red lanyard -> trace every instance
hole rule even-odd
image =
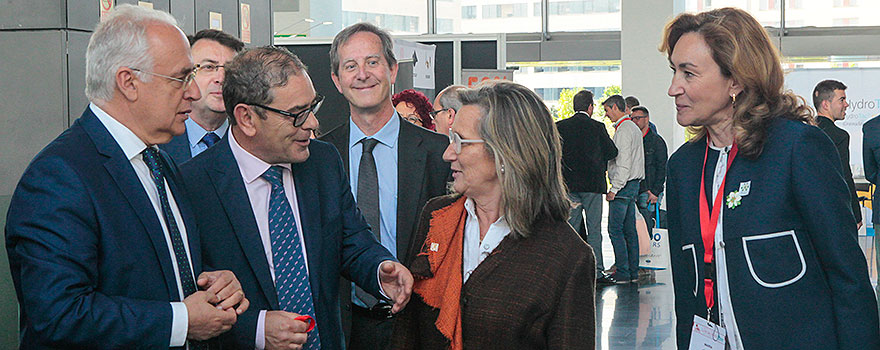
[[[631,118],[630,117],[626,117],[619,120],[614,126],[616,131],[620,124],[627,120],[631,120]]]
[[[714,246],[715,234],[720,213],[721,206],[723,205],[723,195],[727,172],[729,172],[732,163],[737,153],[738,148],[735,142],[728,153],[727,166],[724,177],[722,178],[710,215],[705,187],[705,172],[710,140],[707,135],[707,143],[701,175],[701,179],[699,204],[701,232],[704,248],[704,262],[708,264],[714,262]],[[704,289],[707,308],[710,309],[714,306],[714,281],[709,278],[704,279],[705,285]]]

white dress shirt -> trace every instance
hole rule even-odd
[[[463,284],[467,281],[479,264],[489,256],[497,247],[500,243],[511,231],[503,215],[491,225],[482,240],[480,238],[480,231],[478,219],[475,210],[475,202],[468,197],[464,203],[467,214],[466,222],[464,231],[462,264]]]
[[[128,128],[94,104],[90,104],[90,108],[121,148],[131,164],[152,204],[160,223],[164,234],[172,264],[180,300],[184,299],[179,270],[172,243],[165,221],[159,197],[158,189],[152,179],[150,171],[143,159],[141,152],[147,148],[146,144]],[[171,302],[173,314],[171,335],[169,347],[177,347],[185,345],[188,328],[188,312],[183,302]],[[188,242],[186,228],[173,194],[165,180],[165,189],[171,209],[182,239],[190,265],[192,265],[192,260]],[[197,278],[192,271],[192,275]]]
[[[722,199],[714,241],[714,252],[716,275],[716,282],[717,296],[721,326],[725,328],[727,336],[727,349],[742,350],[743,348],[731,301],[727,271],[725,245],[723,242],[723,215],[725,207],[725,201]],[[719,188],[727,172],[728,154],[732,147],[719,148],[709,145],[712,149],[720,152],[715,168],[712,184],[712,196],[711,203],[715,203]]]
[[[645,175],[644,147],[643,134],[636,124],[630,120],[622,118],[616,125],[616,130],[613,139],[613,141],[618,150],[617,157],[609,161],[608,168],[608,176],[612,186],[610,192],[618,193],[626,184],[629,180],[639,180],[644,179]]]

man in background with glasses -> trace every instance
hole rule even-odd
[[[243,288],[251,297],[251,308],[241,316],[224,342],[238,349],[289,349],[291,345],[302,344],[304,349],[342,349],[343,341],[338,300],[341,275],[348,278],[377,298],[385,300],[398,312],[408,301],[412,285],[412,276],[374,237],[355,204],[340,157],[332,145],[309,138],[318,125],[316,114],[324,98],[315,91],[306,68],[299,58],[282,48],[264,47],[244,51],[227,64],[223,95],[231,131],[217,144],[180,167],[188,186],[191,202],[200,209],[196,216],[199,228],[211,233],[211,238],[202,240],[205,262],[211,266],[221,266],[241,275]],[[318,321],[309,332],[308,322],[302,315]]]
[[[192,49],[192,55],[197,68],[195,81],[201,92],[202,98],[192,102],[192,109],[186,122],[186,132],[173,138],[169,143],[159,146],[164,150],[180,165],[213,145],[223,137],[226,133],[228,126],[222,94],[222,85],[224,78],[224,65],[244,48],[244,43],[230,34],[214,29],[204,29],[189,38]]]
[[[465,88],[465,86],[459,85],[452,85],[443,89],[436,97],[433,106],[435,110],[431,112],[431,116],[435,124],[435,130],[439,133],[444,134],[448,133],[450,127],[456,113],[462,106],[462,104],[458,97],[458,90]]]
[[[80,119],[39,153],[25,172],[11,200],[5,232],[12,274],[21,311],[21,348],[106,349],[189,347],[202,350],[209,344],[200,343],[227,331],[248,306],[238,282],[230,271],[204,272],[200,247],[200,237],[179,176],[174,162],[156,146],[184,132],[184,124],[193,102],[201,97],[198,87],[192,84],[194,68],[187,39],[170,14],[130,5],[119,5],[102,20],[92,35],[86,53],[86,94],[90,102]]]
[[[442,154],[448,145],[447,137],[403,121],[393,106],[391,90],[399,69],[393,51],[393,43],[389,34],[369,23],[358,23],[344,29],[336,35],[330,49],[331,77],[338,90],[348,100],[350,107],[350,120],[320,138],[336,146],[342,157],[357,205],[381,243],[401,261],[410,261],[407,252],[421,210],[429,198],[446,194],[446,184],[450,176],[450,165],[442,160]],[[343,317],[350,350],[382,350],[387,348],[390,341],[393,314],[391,305],[355,288],[342,302]]]

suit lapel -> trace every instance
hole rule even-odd
[[[291,163],[297,199],[300,222],[306,247],[311,290],[313,296],[321,295],[321,279],[327,276],[321,276],[321,261],[334,261],[334,259],[323,259],[323,254],[321,225],[320,221],[321,215],[319,203],[320,199],[318,182],[311,165],[316,162]]]
[[[159,147],[166,151],[177,163],[182,163],[191,159],[192,157],[188,138],[188,134],[185,132],[184,134],[173,137],[167,144],[161,145]]]
[[[225,137],[221,143],[217,145],[220,149],[211,155],[216,158],[211,163],[215,165],[208,170],[213,185],[235,234],[252,270],[263,292],[273,309],[278,309],[277,293],[271,275],[259,231],[240,171],[229,146],[229,138]]]
[[[350,125],[348,119],[346,119],[347,121],[343,124],[327,133],[324,137],[320,138],[321,140],[329,142],[335,146],[339,152],[347,175],[350,174],[349,169],[349,147],[348,142],[350,130]]]
[[[420,200],[423,191],[425,174],[425,165],[428,151],[422,147],[422,138],[412,128],[418,127],[401,120],[401,124],[398,145],[398,190],[397,213],[397,257],[402,261],[407,261],[404,256],[407,252],[414,225],[414,221],[418,216],[421,209]]]
[[[139,220],[151,241],[165,279],[167,292],[171,300],[176,300],[180,297],[171,259],[163,229],[152,204],[134,170],[129,159],[127,159],[118,144],[97,117],[87,108],[81,119],[85,130],[93,141],[99,153],[107,157],[104,166],[107,171]]]

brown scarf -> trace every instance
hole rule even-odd
[[[432,212],[426,239],[421,251],[418,255],[427,257],[433,277],[415,280],[413,290],[422,297],[426,304],[435,309],[439,309],[439,314],[435,324],[437,328],[450,342],[450,349],[455,350],[463,349],[460,301],[461,288],[463,283],[462,272],[463,238],[465,224],[467,216],[464,205],[467,198],[463,196],[450,205]]]

